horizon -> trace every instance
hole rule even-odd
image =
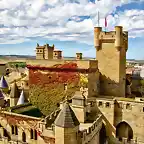
[[[119,25],[123,26],[123,30],[129,31],[129,44],[127,54],[127,59],[144,60],[144,47],[144,8],[144,0],[134,1],[136,0],[101,0],[97,1],[93,0],[67,0],[63,1],[59,0],[53,0],[53,2],[49,2],[49,0],[21,0],[17,3],[13,0],[0,0],[0,51],[1,49],[0,55],[26,55],[35,56],[35,49],[38,42],[41,46],[47,43],[51,45],[53,44],[57,47],[55,48],[63,51],[63,57],[75,57],[75,52],[82,52],[84,57],[89,57],[96,58],[96,49],[94,48],[93,35],[93,28],[98,25],[98,10],[100,19],[99,22],[100,26],[105,30],[105,16],[107,20],[107,26],[106,30],[110,31],[114,30],[114,27]]]

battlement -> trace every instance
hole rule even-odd
[[[102,43],[115,43],[115,47],[119,50],[119,48],[124,47],[127,51],[128,47],[128,33],[127,31],[123,31],[123,27],[119,26],[116,26],[115,29],[115,31],[106,32],[102,31],[102,27],[94,27],[94,45],[97,50],[100,50],[102,46],[101,47]]]
[[[102,126],[102,115],[99,115],[97,119],[93,122],[91,126],[86,129],[82,130],[80,130],[81,137],[82,139],[82,143],[86,143],[90,142],[92,138],[93,138],[96,133],[98,133]],[[87,124],[82,124],[82,126],[80,124],[80,128],[81,127],[85,127],[83,126]]]
[[[62,109],[57,109],[57,110],[53,112],[49,115],[46,117],[45,118],[46,127],[50,127],[54,121],[61,110]]]
[[[136,108],[134,107],[139,107],[139,112],[143,112],[141,113],[144,114],[144,101],[138,101],[137,99],[127,98],[121,98],[115,97],[117,98],[97,98],[97,106],[100,108],[114,108],[115,101],[116,103],[117,101],[118,108],[122,108],[124,112],[126,110],[132,110]]]

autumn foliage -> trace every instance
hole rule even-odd
[[[49,69],[44,68],[40,67],[32,67],[28,66],[29,70],[29,74],[30,92],[30,99],[31,103],[35,105],[41,110],[44,115],[48,115],[49,114],[57,108],[57,104],[61,102],[65,97],[66,95],[70,97],[73,96],[74,92],[78,89],[79,89],[80,83],[80,73],[76,71],[73,71],[73,70],[78,68],[76,63],[75,63],[69,62],[71,63],[60,64],[49,67]],[[65,82],[66,83],[68,88],[66,92],[65,93],[64,86]],[[53,70],[56,69],[55,71]]]

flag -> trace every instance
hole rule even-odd
[[[107,27],[107,20],[105,16],[105,27]]]

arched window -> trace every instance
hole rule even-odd
[[[6,129],[4,127],[3,130],[3,136],[8,138],[8,141],[11,139]]]
[[[30,138],[33,139],[33,129],[31,129],[30,132]]]
[[[18,128],[19,127],[15,126],[15,135],[18,135]]]
[[[38,131],[34,130],[34,139],[37,140],[37,132]]]
[[[13,124],[11,127],[11,133],[14,134],[15,134],[15,130]]]
[[[24,131],[22,134],[22,141],[25,142],[26,142],[26,135]]]

